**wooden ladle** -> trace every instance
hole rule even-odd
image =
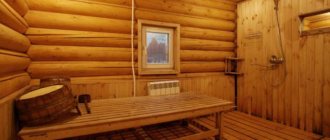
[[[91,98],[89,94],[81,94],[83,95],[79,95],[78,98],[79,103],[84,103],[85,106],[88,114],[91,114],[91,111],[89,105],[88,107],[88,103],[92,102],[91,101]]]

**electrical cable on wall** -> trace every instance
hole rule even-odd
[[[279,58],[282,58],[281,63],[279,63],[284,65],[284,78],[281,80],[280,78],[280,82],[276,83],[278,84],[272,84],[273,87],[277,87],[283,83],[284,83],[287,77],[287,70],[286,63],[286,59],[283,46],[282,37],[280,28],[279,13],[278,14],[279,10],[279,0],[274,0],[275,8],[274,6],[276,16],[277,30],[278,28],[277,32],[278,30],[279,45],[281,53],[281,57]]]
[[[135,63],[134,60],[134,14],[135,6],[135,2],[136,1],[132,0],[132,6],[131,10],[132,8],[131,17],[131,65],[132,69],[133,85],[133,95],[135,98],[136,94],[136,78],[134,64]]]
[[[284,63],[285,61],[286,60],[284,51],[283,46],[282,37],[280,29],[280,25],[279,16],[278,11],[279,13],[279,0],[274,0],[275,8],[274,7],[276,16],[277,30],[278,28],[277,32],[278,30],[279,44],[281,53],[283,60]]]

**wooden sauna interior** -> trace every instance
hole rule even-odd
[[[17,139],[19,130],[14,105],[15,99],[26,91],[29,87],[39,85],[39,79],[48,76],[63,76],[71,78],[72,93],[76,95],[84,93],[90,94],[93,101],[112,98],[135,98],[132,96],[148,96],[148,83],[156,81],[179,80],[180,92],[191,92],[219,98],[232,102],[235,107],[228,114],[235,112],[253,116],[257,120],[271,122],[275,126],[279,125],[305,131],[311,134],[320,135],[320,139],[330,136],[330,0],[0,0],[0,140],[7,140]],[[167,23],[179,25],[179,48],[178,57],[179,72],[175,74],[162,74],[140,75],[138,69],[139,47],[138,20],[145,20],[160,23]],[[230,132],[243,132],[239,134],[228,136],[229,130],[225,123],[225,139],[246,139],[242,135],[249,137],[251,133],[247,127],[239,126],[232,127]],[[304,22],[303,16],[320,11],[326,11],[320,24],[313,21]],[[232,60],[237,63],[236,72],[226,72],[228,59]],[[284,58],[283,63],[271,65],[270,60],[274,56]],[[257,138],[258,139],[277,139],[273,137]]]

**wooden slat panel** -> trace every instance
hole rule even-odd
[[[17,120],[15,120],[15,113],[14,102],[17,96],[22,94],[26,91],[25,90],[29,88],[29,86],[27,86],[29,82],[29,79],[27,80],[23,78],[19,78],[17,79],[25,81],[26,86],[20,87],[22,86],[17,86],[15,90],[13,87],[14,86],[8,85],[7,86],[7,88],[13,88],[10,95],[0,99],[0,125],[0,130],[1,138],[5,140],[9,140],[18,139],[17,136]],[[0,81],[0,86],[1,88],[2,83]],[[15,82],[15,84],[19,83],[20,82]],[[27,76],[29,75],[25,74],[23,75]],[[11,82],[7,82],[7,85],[8,84]],[[11,80],[9,79],[8,79],[9,81]]]
[[[315,140],[323,138],[322,137],[322,136],[304,131],[296,128],[290,127],[270,121],[259,118],[245,114],[240,112],[234,111],[235,112],[226,113],[224,118],[225,124],[225,128],[229,128],[224,130],[225,134],[228,133],[233,133],[227,129],[235,131],[234,136],[240,139],[293,139]],[[212,127],[214,127],[214,116],[210,116],[208,117],[204,117],[196,119],[197,124],[201,122],[205,125]]]
[[[323,119],[322,123],[323,133],[324,135],[330,137],[330,118],[329,120],[327,116],[329,116],[330,114],[330,65],[327,65],[327,60],[329,60],[330,58],[330,49],[329,47],[325,47],[324,52],[323,58],[324,72],[324,78],[325,84],[323,87],[323,105],[322,103],[323,109]],[[325,46],[328,46],[330,45],[330,34],[326,34],[328,35],[325,35]]]
[[[324,101],[320,100],[324,94],[324,85],[327,89],[325,76],[327,72],[325,64],[328,60],[323,57],[327,53],[324,49],[328,46],[325,40],[327,34],[323,34],[300,37],[299,31],[300,21],[296,19],[299,14],[324,9],[329,7],[325,1],[320,1],[310,0],[300,1],[296,0],[280,1],[279,6],[279,20],[283,48],[286,58],[285,63],[275,68],[269,67],[270,63],[268,62],[269,58],[273,55],[281,56],[276,15],[274,9],[274,1],[263,2],[260,0],[253,0],[251,1],[245,1],[238,4],[238,52],[238,56],[246,59],[240,67],[247,75],[239,78],[239,98],[239,110],[246,112],[250,112],[254,115],[312,132],[319,133],[324,133],[328,131],[322,130],[321,126],[325,121],[321,119],[320,115],[326,111],[323,108]],[[260,27],[270,27],[261,29]]]
[[[137,77],[137,96],[144,96],[148,95],[147,90],[147,83],[152,81],[173,80],[175,79],[180,81],[180,88],[182,92],[192,92],[198,94],[203,94],[212,96],[234,102],[234,79],[221,73],[194,73],[190,74],[185,74],[162,76]],[[132,78],[131,74],[126,76],[112,76],[90,77],[71,77],[73,93],[78,95],[83,93],[87,93],[91,95],[92,99],[120,98],[121,97],[129,97],[133,96],[132,87]],[[31,82],[32,85],[38,85],[40,81],[36,79]],[[218,90],[221,89],[221,92]]]
[[[227,110],[232,107],[232,103],[230,102],[213,97],[202,95],[182,94],[167,96],[148,96],[131,98],[113,99],[99,100],[92,102],[90,106],[93,113],[91,114],[84,114],[64,123],[59,123],[42,127],[25,127],[20,131],[20,135],[29,138],[28,134],[43,133],[46,131],[49,137],[56,138],[75,136],[83,134],[88,134],[105,131],[105,129],[112,130],[122,129],[131,126],[136,126],[172,120],[199,115],[209,112],[212,113],[216,110],[221,111]],[[86,129],[92,126],[94,129],[88,129],[94,131],[82,131],[82,129]],[[62,133],[66,133],[66,135],[55,135]],[[197,115],[191,115],[192,111]],[[96,127],[103,128],[103,129],[95,129]],[[64,132],[69,130],[71,132],[69,133]],[[130,123],[134,121],[137,123]],[[105,124],[112,124],[110,125],[103,125]]]
[[[322,136],[308,132],[295,128],[283,125],[284,124],[275,123],[268,120],[263,119],[252,116],[249,115],[241,112],[234,112],[227,115],[232,116],[234,116],[238,118],[242,119],[245,121],[254,122],[255,125],[258,125],[272,129],[288,135],[303,139],[305,138],[308,139],[318,139]]]
[[[299,96],[299,92],[297,92],[299,87],[299,74],[297,71],[300,69],[296,66],[292,67],[292,69],[293,74],[292,75],[292,92],[291,90],[292,96],[291,105],[292,109],[291,118],[291,126],[298,127],[298,122],[299,120],[297,119],[298,115],[299,105],[298,100],[294,100]],[[295,46],[299,46],[299,28],[294,28],[298,26],[299,26],[299,21],[295,20],[292,20],[291,24],[292,26],[292,55],[295,57],[292,57],[293,64],[295,64],[299,63],[298,51],[299,47],[293,47]],[[297,17],[299,14],[299,1],[294,1],[296,0],[292,1],[292,18]]]

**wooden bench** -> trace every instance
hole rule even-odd
[[[211,114],[216,114],[216,120],[213,128],[201,134],[195,135],[199,138],[215,136],[217,140],[221,138],[222,126],[221,120],[223,112],[231,109],[233,106],[231,102],[208,96],[203,95],[181,94],[176,95],[164,96],[148,96],[129,98],[113,99],[95,100],[90,103],[92,113],[87,115],[85,111],[83,111],[83,115],[76,117],[69,121],[65,122],[36,127],[24,127],[19,133],[20,137],[25,140],[31,139],[35,140],[40,139],[44,140],[47,139],[58,139],[100,133],[129,128],[133,128],[153,124],[201,116]],[[188,139],[195,138],[188,135]]]
[[[224,138],[228,140],[235,140],[242,139],[247,140],[260,139],[283,140],[285,139],[290,140],[319,140],[323,138],[322,136],[308,132],[295,128],[284,125],[270,121],[266,120],[243,113],[235,111],[236,112],[229,112],[224,115]],[[196,119],[194,121],[206,127],[214,127],[214,117],[204,117]]]

